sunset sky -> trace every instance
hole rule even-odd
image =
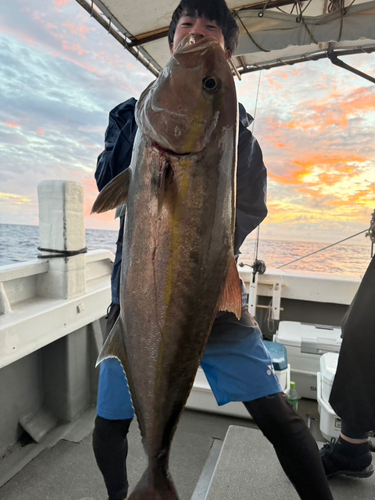
[[[153,77],[94,20],[73,0],[12,0],[3,4],[0,14],[0,223],[38,224],[37,184],[43,180],[62,179],[83,183],[85,195],[86,226],[90,228],[115,229],[117,225],[112,213],[89,217],[89,211],[97,193],[94,177],[97,156],[102,151],[109,110],[132,96],[137,98]],[[237,85],[239,100],[255,118],[254,132],[262,148],[269,176],[268,202],[270,214],[261,227],[261,234],[268,238],[332,242],[349,236],[368,227],[371,214],[375,207],[375,85],[324,60],[245,75]],[[375,54],[345,57],[347,63],[375,76]],[[260,77],[259,98],[255,101]],[[363,235],[358,242],[367,243]]]

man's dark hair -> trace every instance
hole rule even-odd
[[[172,46],[177,25],[182,15],[186,15],[195,17],[197,12],[199,17],[204,17],[211,21],[215,21],[223,33],[226,49],[233,53],[238,44],[239,29],[235,20],[224,0],[181,0],[180,3],[173,13],[171,22],[169,27],[168,40],[170,47]]]

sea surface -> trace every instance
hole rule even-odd
[[[287,266],[285,264],[317,251],[333,243],[260,239],[257,246],[255,235],[246,240],[241,249],[241,255],[239,261],[247,265],[252,265],[256,256],[265,262],[267,268],[281,268],[285,270],[293,270],[335,274],[360,279],[363,275],[370,261],[371,246],[369,241],[362,235],[355,238],[362,241],[359,244],[345,242],[331,247],[325,250],[299,260]],[[0,224],[0,266],[23,262],[36,259],[39,253],[38,249],[39,243],[39,227],[35,226]],[[86,245],[88,250],[101,249],[107,249],[114,253],[116,248],[117,231],[99,230],[86,229]]]

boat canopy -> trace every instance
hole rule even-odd
[[[227,0],[227,4],[233,13],[240,29],[239,46],[232,59],[233,69],[238,75],[254,71],[326,57],[365,52],[375,52],[375,1],[361,0]],[[84,8],[124,46],[128,51],[157,76],[169,60],[170,54],[167,39],[169,23],[174,9],[177,5],[177,0],[75,0]]]

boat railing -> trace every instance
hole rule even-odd
[[[115,256],[107,250],[95,250],[86,253],[83,208],[83,189],[79,184],[65,181],[48,181],[38,185],[40,232],[40,258],[24,263],[0,266],[0,453],[11,458],[15,453],[6,454],[14,447],[25,432],[37,443],[43,443],[53,430],[55,437],[82,414],[94,411],[99,369],[94,366],[102,344],[107,308],[111,301],[110,278]],[[19,466],[15,463],[8,469],[3,459],[3,471],[0,475],[0,485],[9,478],[10,471],[15,472]]]
[[[73,421],[95,403],[99,371],[95,364],[102,343],[107,308],[111,301],[110,280],[114,257],[108,250],[86,251],[83,204],[83,189],[79,184],[65,181],[44,181],[38,186],[40,231],[40,258],[24,263],[0,267],[0,388],[0,453],[5,453],[16,444],[22,433],[26,431],[38,444],[50,430]],[[339,319],[350,303],[358,287],[359,281],[326,275],[269,269],[265,274],[254,277],[251,270],[240,268],[240,273],[250,297],[249,304],[263,331],[267,332],[266,321],[262,321],[263,314],[271,312],[273,320],[296,318],[296,309],[304,320],[312,322],[324,315],[328,303],[339,308],[334,313]]]

